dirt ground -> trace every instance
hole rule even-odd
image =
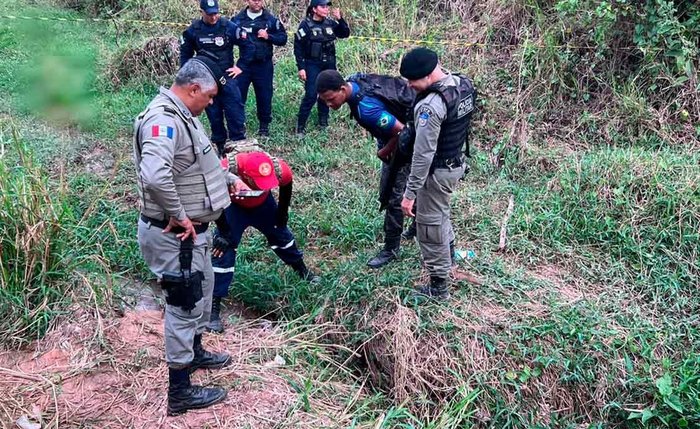
[[[228,349],[234,362],[227,368],[214,371],[199,370],[191,377],[195,384],[226,386],[230,391],[224,402],[208,409],[189,412],[177,417],[166,417],[167,368],[164,362],[163,341],[163,312],[152,305],[141,305],[123,313],[123,317],[103,318],[99,312],[76,308],[74,313],[61,319],[44,338],[23,351],[0,351],[0,417],[0,427],[29,429],[86,427],[103,428],[258,428],[287,427],[320,427],[331,423],[301,412],[292,413],[299,398],[288,380],[294,379],[293,371],[276,352],[284,347],[285,338],[274,324],[265,320],[241,320],[231,324],[223,336],[204,335],[205,348],[214,351]],[[233,320],[238,316],[229,314]]]

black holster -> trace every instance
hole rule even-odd
[[[202,283],[204,276],[201,271],[192,272],[191,267],[193,255],[193,240],[189,238],[181,242],[179,259],[181,268],[180,272],[163,272],[161,280],[161,286],[166,292],[166,302],[170,305],[179,307],[188,312],[195,308],[197,302],[203,298]]]

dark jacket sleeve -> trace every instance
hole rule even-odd
[[[294,40],[294,54],[296,61],[297,69],[300,70],[305,69],[305,58],[304,56],[306,43],[306,39],[308,36],[308,30],[302,21],[295,35]]]
[[[284,26],[278,18],[272,16],[270,20],[270,27],[268,31],[269,39],[272,44],[278,46],[282,46],[287,43],[288,37],[286,30]]]
[[[234,42],[239,48],[239,58],[236,64],[241,70],[246,70],[251,62],[254,58],[255,48],[248,36],[247,32],[233,22],[229,20],[229,30],[230,36]]]
[[[195,50],[195,43],[194,38],[192,34],[192,27],[190,26],[183,32],[180,41],[180,68],[190,59],[194,56]]]
[[[341,19],[337,21],[334,30],[335,33],[338,38],[346,38],[350,36],[350,29],[348,23],[343,19],[345,18],[341,18]]]

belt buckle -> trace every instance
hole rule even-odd
[[[455,158],[452,158],[445,161],[445,165],[449,170],[453,170],[456,166],[455,165],[456,161]]]

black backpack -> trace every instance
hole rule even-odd
[[[388,111],[401,122],[405,124],[413,120],[413,106],[416,96],[416,92],[408,86],[408,82],[402,78],[383,75],[358,73],[347,78],[346,80],[357,84],[360,88],[360,97],[372,96],[381,100],[386,106]]]

